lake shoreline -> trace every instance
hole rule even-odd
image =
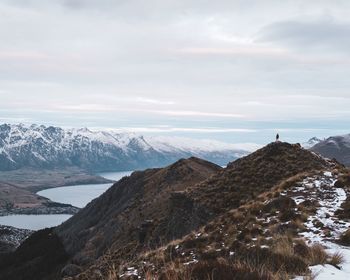
[[[30,224],[35,221],[41,220],[41,216],[47,216],[45,222],[52,222],[52,221],[63,222],[58,217],[64,215],[68,219],[70,216],[75,214],[88,203],[95,198],[99,196],[113,185],[117,181],[125,176],[129,176],[133,171],[123,171],[121,172],[109,172],[97,174],[95,175],[103,178],[104,175],[109,179],[104,178],[110,183],[96,184],[82,184],[70,186],[58,186],[54,188],[46,188],[35,194],[36,197],[41,199],[40,203],[34,207],[22,207],[4,208],[0,209],[0,224],[3,225],[12,226],[22,228],[32,229]],[[14,220],[22,220],[21,224]],[[46,224],[42,224],[42,228],[47,227]],[[59,225],[54,223],[49,225],[52,226]],[[32,193],[27,190],[27,193],[33,194]],[[53,218],[50,220],[50,216]]]
[[[63,168],[45,169],[29,168],[25,168],[9,171],[0,171],[1,184],[2,183],[10,184],[22,189],[25,189],[33,193],[35,193],[41,190],[58,187],[65,186],[88,184],[96,184],[113,183],[113,181],[105,178],[96,174],[92,174],[91,172],[74,167],[70,168]]]
[[[0,217],[14,215],[49,215],[62,214],[66,214],[73,215],[79,212],[80,208],[70,205],[66,205],[68,206],[53,206],[55,207],[47,206],[31,208],[14,208],[9,210],[5,209],[0,209]]]
[[[74,214],[78,212],[80,208],[72,205],[58,202],[39,195],[38,192],[49,189],[61,187],[67,187],[79,185],[106,184],[113,184],[115,181],[103,177],[97,174],[90,175],[85,171],[74,169],[68,172],[66,169],[60,170],[54,170],[22,169],[24,170],[5,171],[1,171],[0,194],[0,216],[17,215],[29,215],[52,214]],[[52,177],[52,182],[48,183]]]

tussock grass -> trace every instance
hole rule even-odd
[[[321,244],[313,244],[310,248],[308,258],[310,266],[311,265],[316,265],[321,264],[323,265],[327,263],[328,256],[324,248]]]
[[[289,256],[293,256],[294,254],[293,242],[291,238],[287,236],[284,236],[280,235],[282,236],[277,236],[274,238],[272,248],[271,248],[274,253],[289,257]]]
[[[336,253],[332,255],[328,262],[330,264],[339,269],[340,268],[340,264],[344,263],[345,260],[343,255],[339,252],[336,252]]]
[[[219,258],[213,261],[202,261],[191,266],[184,265],[178,266],[171,265],[162,273],[158,276],[149,272],[145,275],[147,280],[239,280],[243,279],[256,280],[288,280],[286,272],[280,271],[274,274],[263,266],[257,266],[248,262],[240,261],[233,262],[223,258]]]

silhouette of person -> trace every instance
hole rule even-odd
[[[280,141],[279,140],[279,134],[277,132],[276,138],[276,142]]]

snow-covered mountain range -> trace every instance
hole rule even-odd
[[[92,131],[86,128],[76,129],[65,129],[58,127],[39,125],[4,124],[0,126],[0,170],[11,170],[24,167],[49,168],[76,166],[93,171],[130,170],[167,165],[181,158],[186,158],[192,156],[203,158],[221,165],[225,165],[230,161],[247,154],[259,147],[255,145],[244,144],[246,145],[229,144],[216,141],[171,137],[147,137],[131,133],[124,133],[109,131]]]

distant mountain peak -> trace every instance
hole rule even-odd
[[[322,141],[323,141],[323,140],[317,137],[313,137],[311,138],[306,142],[303,143],[302,146],[307,149],[308,149],[314,146]]]
[[[346,135],[334,136],[333,136],[321,141],[315,145],[309,149],[320,154],[325,157],[330,158],[334,158],[341,163],[347,166],[350,166],[350,134],[344,134]]]

